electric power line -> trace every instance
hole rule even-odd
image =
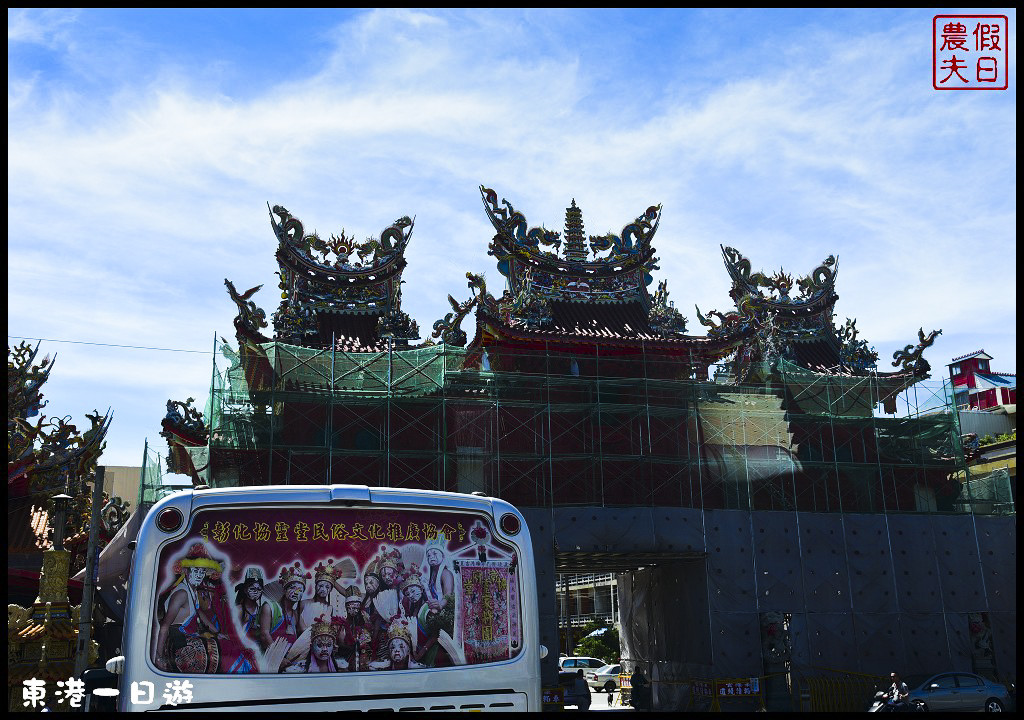
[[[210,354],[214,351],[206,351],[138,346],[91,342],[29,337],[8,335],[8,339],[32,340],[48,342],[86,345],[132,349],[159,351]]]

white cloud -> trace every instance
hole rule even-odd
[[[403,214],[417,215],[403,301],[424,332],[449,310],[446,295],[466,298],[465,271],[485,272],[493,290],[503,285],[486,248],[492,232],[479,206],[477,184],[491,186],[536,224],[559,230],[570,198],[581,206],[588,233],[618,231],[652,202],[665,205],[656,245],[673,298],[698,332],[693,305],[724,310],[729,303],[718,244],[736,246],[759,268],[805,274],[832,252],[841,255],[839,316],[851,315],[882,354],[911,341],[919,324],[946,328],[932,363],[975,349],[949,345],[953,330],[971,324],[990,332],[1015,325],[1014,285],[969,280],[1015,264],[1015,120],[1012,101],[982,93],[934,93],[915,46],[893,42],[912,30],[905,25],[858,38],[842,27],[817,33],[814,50],[784,52],[774,66],[755,66],[689,93],[684,71],[657,85],[629,81],[644,72],[620,52],[590,64],[566,37],[575,16],[384,10],[323,31],[335,48],[311,76],[236,97],[212,91],[177,68],[147,68],[145,83],[120,83],[105,96],[89,97],[78,87],[32,73],[9,75],[9,333],[202,350],[213,331],[230,332],[234,309],[223,290],[224,276],[244,287],[265,283],[256,299],[270,314],[277,305],[274,248],[264,202],[284,204],[312,230],[372,235]],[[96,378],[94,406],[131,383],[146,423],[158,427],[170,374],[209,378],[190,355],[130,370],[115,352],[96,350],[96,360],[68,370],[79,381]],[[89,51],[68,34],[83,18],[9,15],[9,40],[73,47],[76,59]],[[999,360],[1015,366],[1013,342],[1002,341]],[[207,378],[180,394],[205,395]]]
[[[63,9],[49,9],[29,11],[22,9],[8,9],[8,43],[38,44],[53,49],[66,44],[68,40],[68,30],[77,20],[80,14],[76,11]]]

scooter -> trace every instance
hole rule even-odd
[[[899,703],[890,700],[886,691],[880,691],[875,694],[873,702],[867,712],[920,712],[924,711],[924,706],[921,702],[914,701]]]
[[[875,693],[873,703],[868,707],[868,712],[884,712],[883,708],[885,707],[887,700],[887,694],[883,691],[879,691]]]

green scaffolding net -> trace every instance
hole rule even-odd
[[[158,501],[174,490],[164,485],[163,465],[161,456],[147,442],[144,449],[137,506],[139,512],[144,514]]]
[[[189,449],[201,478],[212,485],[356,483],[495,494],[525,505],[653,505],[845,512],[969,512],[972,504],[963,502],[967,476],[955,413],[950,413],[943,384],[881,373],[855,377],[812,371],[781,361],[761,369],[757,383],[737,384],[728,372],[697,372],[693,362],[646,353],[595,349],[593,356],[533,348],[477,358],[466,368],[467,349],[442,344],[372,353],[350,353],[269,343],[247,348],[245,362],[225,344],[226,368],[215,368],[206,413],[211,431],[209,447]],[[491,370],[499,361],[518,370]]]

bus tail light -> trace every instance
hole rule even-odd
[[[500,519],[500,525],[501,529],[506,535],[511,536],[518,534],[521,528],[521,524],[519,518],[515,515],[511,513],[505,513]]]
[[[181,512],[175,508],[168,508],[160,512],[157,521],[158,528],[168,533],[173,532],[179,529],[183,523],[183,517]]]

